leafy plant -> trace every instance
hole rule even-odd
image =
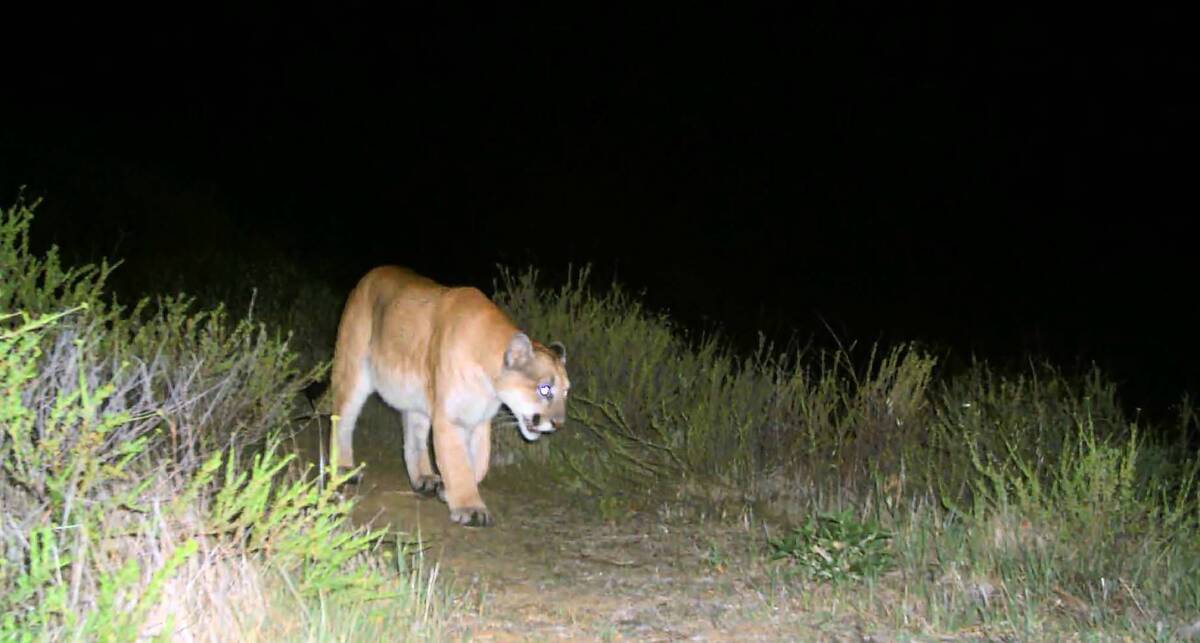
[[[319,629],[329,620],[325,608],[338,607],[351,619],[401,612],[416,634],[428,616],[429,586],[414,582],[418,575],[380,561],[381,532],[349,525],[353,500],[342,500],[336,492],[337,476],[327,486],[294,465],[296,457],[281,448],[299,388],[321,367],[302,373],[286,340],[250,317],[231,321],[222,307],[196,311],[190,298],[176,296],[140,301],[131,311],[101,299],[108,268],[62,268],[53,250],[44,258],[29,253],[30,210],[22,204],[10,211],[0,210],[0,508],[0,640],[119,640],[227,633],[233,638],[280,638],[278,630]],[[285,623],[270,624],[279,614],[289,614]]]
[[[701,558],[704,563],[716,573],[724,573],[730,564],[729,558],[722,550],[720,544],[710,538]]]
[[[868,577],[874,577],[891,568],[895,561],[888,544],[893,535],[872,520],[857,520],[850,509],[838,512],[821,513],[811,517],[805,524],[792,528],[784,537],[768,539],[771,560],[785,560],[806,577],[827,582],[858,581]]]

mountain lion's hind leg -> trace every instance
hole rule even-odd
[[[330,437],[331,454],[336,446],[337,452],[337,466],[340,471],[354,468],[353,445],[352,437],[357,419],[366,400],[373,391],[368,375],[361,369],[339,369],[333,374],[334,404],[334,412],[340,417]]]

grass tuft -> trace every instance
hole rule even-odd
[[[894,562],[889,546],[892,535],[873,520],[862,521],[855,518],[850,509],[837,512],[824,512],[814,515],[804,525],[794,527],[782,537],[767,539],[771,550],[770,559],[790,562],[790,572],[803,574],[806,578],[827,582],[860,581],[869,577],[875,577],[891,568]]]

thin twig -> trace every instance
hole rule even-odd
[[[584,551],[581,551],[576,554],[579,558],[601,562],[615,566],[622,567],[632,567],[644,565],[643,562],[630,560],[626,561],[618,560],[601,556]]]

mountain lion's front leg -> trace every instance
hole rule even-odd
[[[491,421],[487,420],[476,426],[471,433],[469,443],[470,460],[476,483],[480,483],[486,475],[490,464],[490,443]]]
[[[480,497],[467,443],[467,430],[445,419],[442,413],[436,413],[432,425],[436,462],[441,475],[451,520],[458,524],[466,526],[490,526],[493,522],[491,515]]]

